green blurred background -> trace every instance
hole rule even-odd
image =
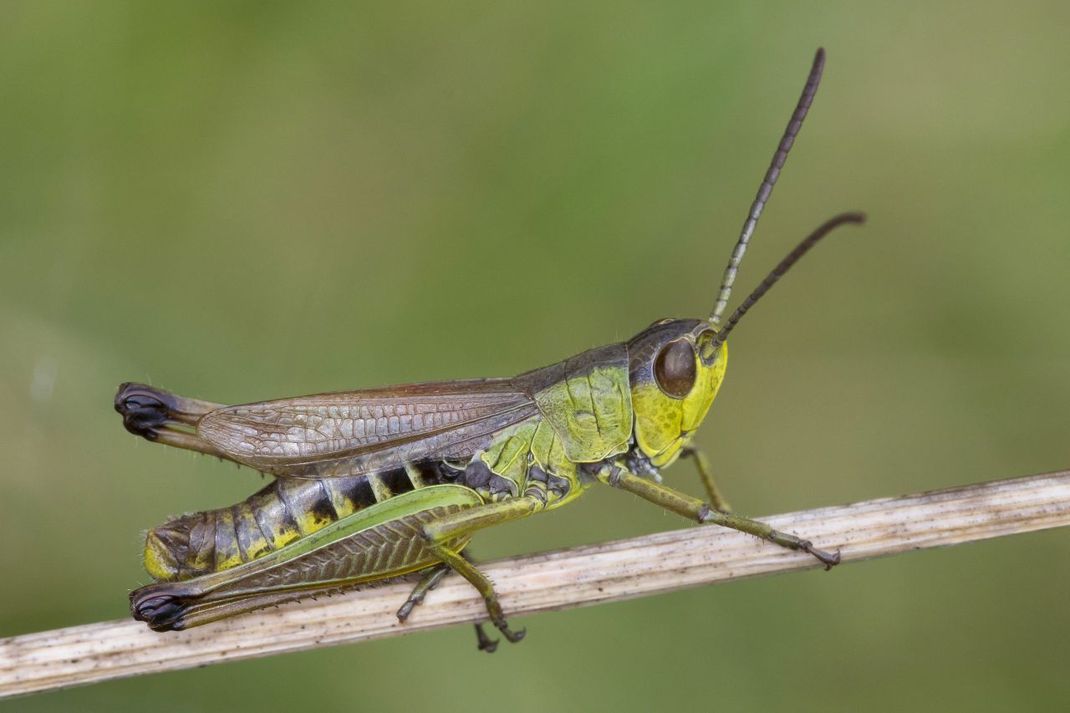
[[[33,1],[0,6],[0,635],[21,633],[127,616],[126,592],[148,579],[140,567],[141,531],[176,513],[231,504],[260,486],[252,472],[140,442],[124,432],[110,402],[119,381],[142,380],[225,403],[421,380],[514,374],[632,334],[658,317],[703,315],[711,306],[720,270],[818,45],[830,52],[825,82],[755,241],[740,283],[747,290],[797,239],[836,210],[867,209],[870,226],[837,235],[771,295],[733,338],[733,368],[701,435],[730,498],[742,512],[766,514],[1069,467],[1070,206],[1070,49],[1066,3],[711,3],[316,3],[92,4]],[[14,710],[236,710],[255,706],[317,711],[480,710],[1041,710],[1068,701],[1070,532],[1054,531],[799,574],[527,618],[529,639],[492,656],[477,654],[468,628],[104,684],[12,702]],[[489,532],[475,541],[483,559],[680,527],[683,522],[614,492],[598,492],[559,512]],[[669,481],[698,494],[690,469],[673,469]]]

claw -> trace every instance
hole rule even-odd
[[[522,628],[516,631],[510,629],[506,621],[504,619],[494,622],[496,627],[501,633],[504,638],[511,643],[516,643],[522,640],[526,634],[526,628]]]
[[[516,643],[522,640],[526,635],[526,628],[522,628],[514,632],[510,631],[502,631],[503,634],[510,643]]]
[[[830,570],[834,566],[841,562],[841,555],[839,550],[832,553],[819,549],[813,547],[809,541],[805,541],[805,551],[815,557],[823,564],[826,571]]]
[[[477,646],[478,650],[493,654],[497,649],[499,640],[490,638],[485,632],[482,623],[475,624],[475,629],[477,637]]]

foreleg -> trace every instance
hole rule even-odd
[[[840,562],[840,555],[815,548],[810,541],[777,530],[759,521],[717,510],[704,502],[666,486],[624,471],[618,471],[601,479],[608,484],[627,491],[677,514],[704,524],[709,523],[719,525],[750,534],[791,550],[807,552],[819,560],[828,569]]]

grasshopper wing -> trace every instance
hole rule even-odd
[[[539,410],[533,398],[508,378],[416,384],[369,390],[331,393],[219,408],[205,415],[197,424],[197,433],[228,457],[258,470],[278,476],[313,478],[353,476],[417,460],[467,458],[485,446],[498,431],[535,415]]]

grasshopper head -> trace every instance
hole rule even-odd
[[[636,443],[655,467],[663,467],[673,462],[705,417],[722,383],[727,363],[727,337],[750,308],[814,245],[840,224],[864,222],[862,213],[844,213],[826,221],[792,250],[736,309],[724,324],[720,325],[720,305],[727,300],[730,290],[722,286],[718,305],[707,319],[662,319],[628,341],[630,387],[634,413]]]
[[[665,319],[655,323],[628,341],[630,387],[635,420],[635,435],[637,444],[655,467],[664,467],[674,460],[706,416],[722,382],[727,364],[727,345],[722,341],[717,343],[715,330],[707,320],[685,320]]]

